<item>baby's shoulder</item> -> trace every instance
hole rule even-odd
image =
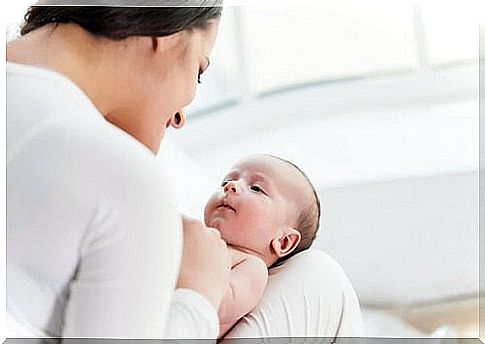
[[[228,251],[231,257],[233,266],[236,264],[240,263],[245,260],[251,255],[247,253],[232,246],[228,246]]]
[[[259,281],[260,283],[265,284],[267,280],[268,276],[268,269],[265,262],[260,258],[254,255],[247,254],[241,265],[244,265],[244,270],[247,275],[251,276],[251,279],[255,281]]]
[[[228,246],[228,250],[233,262],[233,267],[242,263],[246,264],[244,265],[249,265],[262,268],[267,269],[265,262],[260,258],[252,254],[239,249],[232,246]]]
[[[245,259],[246,259],[246,264],[248,264],[254,267],[254,269],[262,270],[263,271],[267,272],[269,270],[268,269],[265,262],[260,258],[254,255],[248,254],[247,255]]]

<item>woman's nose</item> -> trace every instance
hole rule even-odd
[[[240,187],[237,183],[233,181],[228,181],[224,186],[224,192],[227,193],[231,193],[238,194],[241,192],[241,188]]]

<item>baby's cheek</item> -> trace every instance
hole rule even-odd
[[[274,214],[274,210],[269,206],[268,205],[261,202],[263,204],[257,204],[252,207],[251,212],[251,219],[254,223],[258,224],[262,224],[266,222],[268,218],[273,216]]]
[[[276,209],[270,207],[266,207],[257,211],[254,216],[254,228],[257,228],[258,234],[262,237],[273,237],[275,231],[279,226],[282,221],[284,214],[282,214]]]
[[[215,199],[215,195],[212,195],[208,202],[207,203],[204,209],[204,221],[206,226],[209,226],[210,219],[212,214],[211,214],[215,209],[215,203],[214,205]]]

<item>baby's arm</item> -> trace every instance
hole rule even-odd
[[[220,338],[241,318],[252,310],[257,304],[261,298],[266,287],[268,276],[268,272],[266,264],[259,258],[252,256],[247,256],[235,264],[232,268],[229,282],[218,312],[220,321]]]

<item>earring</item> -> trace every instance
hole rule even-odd
[[[174,116],[174,120],[176,125],[179,125],[180,124],[182,119],[181,120],[181,116],[179,112],[177,112]]]

